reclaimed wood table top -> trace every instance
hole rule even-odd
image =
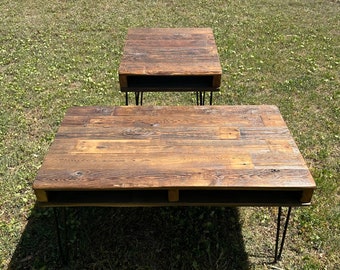
[[[198,87],[216,89],[220,88],[222,71],[212,29],[208,28],[133,28],[128,30],[127,36],[119,69],[119,80],[122,91],[129,91],[133,88],[144,88],[151,92],[154,89],[158,91],[167,88],[167,90],[175,89],[196,88]]]
[[[42,206],[79,205],[133,206],[184,205],[248,205],[297,206],[310,204],[315,183],[279,111],[276,106],[263,105],[259,106],[170,106],[74,107],[68,110],[33,184],[38,201]]]

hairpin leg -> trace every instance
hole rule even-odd
[[[279,260],[281,259],[282,252],[286,235],[287,230],[289,222],[289,220],[291,212],[291,207],[288,208],[288,210],[285,223],[281,241],[280,248],[279,250],[279,245],[280,231],[281,223],[282,207],[279,207],[278,213],[277,226],[276,240],[275,247],[275,252],[274,261],[275,263]]]
[[[125,95],[125,103],[127,107],[128,104],[128,92],[126,92]]]
[[[135,92],[135,104],[138,105],[142,105],[143,101],[143,94],[142,90],[141,92],[137,91],[139,92]]]
[[[204,103],[205,99],[205,91],[199,91],[199,105],[204,105],[205,101]]]

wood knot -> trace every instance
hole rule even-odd
[[[76,177],[80,177],[84,174],[80,171],[77,171],[72,174],[72,175]]]

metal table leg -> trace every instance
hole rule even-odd
[[[196,91],[196,101],[197,105],[205,105],[205,99],[206,91]],[[138,105],[143,105],[143,91],[136,91],[135,94],[135,104]],[[128,92],[125,92],[125,105],[127,106],[129,103],[129,99]],[[209,104],[212,105],[213,93],[213,91],[210,91]]]
[[[205,105],[205,99],[206,91],[196,91],[196,95],[197,105]],[[210,91],[209,104],[212,105],[213,93],[213,91]]]
[[[204,105],[205,95],[205,91],[197,91],[196,94],[197,105]]]
[[[125,105],[128,106],[128,92],[126,92],[125,95]]]
[[[280,249],[279,248],[280,229],[281,225],[282,207],[279,207],[278,211],[277,226],[276,240],[275,247],[275,252],[274,261],[275,263],[279,260],[281,259],[282,252],[286,235],[287,230],[289,222],[289,220],[291,212],[291,207],[288,207],[288,209],[285,223],[281,240]]]
[[[135,105],[142,105],[143,101],[143,91],[139,91],[135,92]]]
[[[201,92],[200,93],[200,105],[204,105],[205,101],[205,91]]]

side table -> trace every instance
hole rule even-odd
[[[205,95],[206,91],[210,92],[210,106],[212,103],[212,95],[213,91],[219,91],[221,80],[222,71],[212,29],[208,28],[136,28],[129,29],[119,69],[119,79],[121,91],[126,93],[126,105],[128,105],[128,92],[135,92],[136,105],[142,105],[143,99],[143,92],[196,92],[197,105],[204,105]]]

